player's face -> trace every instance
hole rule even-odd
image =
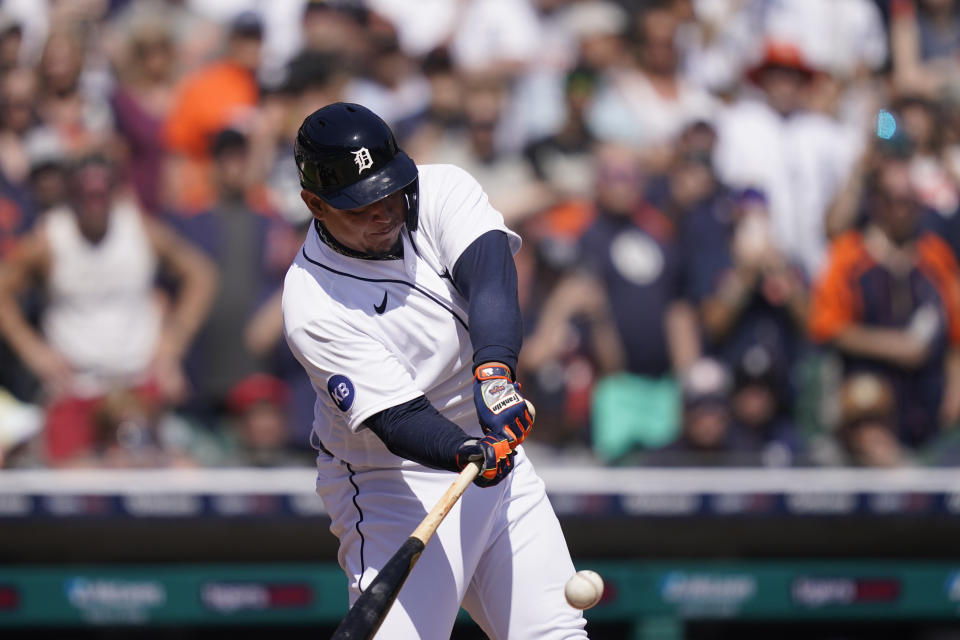
[[[344,210],[333,208],[314,195],[304,191],[303,196],[314,216],[338,242],[351,249],[372,255],[381,255],[389,253],[397,243],[404,222],[405,210],[402,192],[397,192],[367,206],[358,209]]]

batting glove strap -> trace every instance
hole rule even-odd
[[[456,457],[457,467],[462,470],[469,462],[479,462],[481,466],[480,472],[474,483],[482,487],[494,486],[501,481],[512,471],[515,453],[506,439],[489,433],[485,438],[468,440],[460,446]]]
[[[479,422],[485,433],[501,434],[510,444],[512,450],[523,441],[533,426],[533,417],[528,409],[526,401],[520,393],[520,385],[512,380],[509,368],[502,363],[493,362],[480,365],[476,370],[474,386],[474,398]]]

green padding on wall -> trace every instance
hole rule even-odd
[[[860,561],[718,562],[593,562],[580,558],[577,567],[597,570],[604,578],[606,586],[603,601],[585,614],[596,622],[625,622],[658,629],[664,638],[670,637],[678,620],[716,618],[787,620],[862,619],[944,619],[960,617],[960,563]],[[347,610],[346,579],[334,564],[296,565],[259,565],[105,566],[0,568],[0,626],[57,626],[137,624],[166,625],[269,624],[336,623]]]

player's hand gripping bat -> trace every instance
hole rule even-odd
[[[466,465],[445,493],[407,539],[383,567],[373,581],[354,603],[333,634],[330,640],[369,640],[375,635],[391,607],[411,570],[419,558],[425,546],[449,511],[477,476],[480,470],[478,463],[472,462]]]

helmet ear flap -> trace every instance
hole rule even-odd
[[[419,179],[417,178],[403,189],[403,194],[406,208],[405,219],[405,224],[409,232],[415,232],[418,228],[419,212]]]

